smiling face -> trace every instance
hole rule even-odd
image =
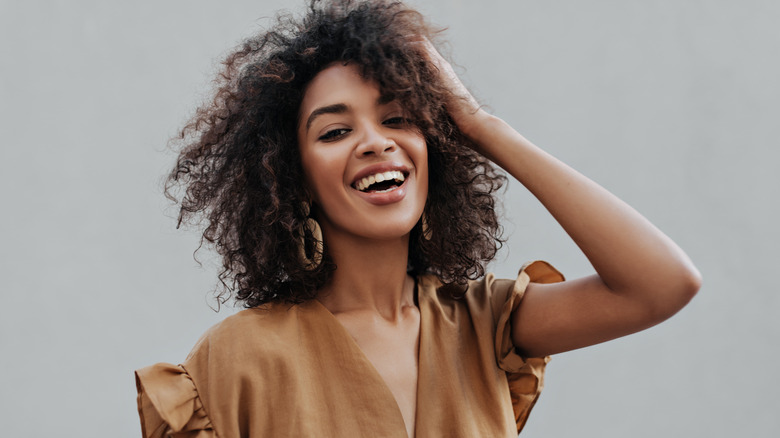
[[[307,87],[301,106],[298,133],[299,148],[307,186],[314,197],[314,208],[327,240],[340,234],[375,239],[389,239],[407,236],[420,218],[427,198],[428,184],[427,153],[425,140],[417,127],[407,122],[401,103],[382,98],[377,84],[364,79],[355,65],[335,63],[318,73]]]

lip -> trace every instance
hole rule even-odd
[[[410,175],[410,168],[401,163],[388,161],[367,166],[359,171],[354,177],[349,187],[362,199],[374,205],[385,205],[401,201],[406,195],[406,190]],[[363,178],[373,174],[385,172],[394,170],[402,172],[405,177],[404,182],[397,188],[391,191],[383,193],[369,193],[360,191],[355,188],[356,182]]]

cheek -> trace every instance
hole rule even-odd
[[[301,151],[301,162],[303,174],[303,179],[301,182],[304,186],[305,192],[311,197],[311,201],[315,201],[320,203],[320,193],[324,191],[321,188],[323,181],[323,166],[316,154],[312,153],[312,151]]]
[[[419,181],[418,184],[421,190],[424,190],[427,197],[429,181],[429,168],[427,148],[425,140],[420,138],[415,149],[415,155],[414,159]]]
[[[327,198],[335,192],[335,188],[341,184],[341,173],[339,172],[340,164],[331,154],[318,153],[310,150],[301,152],[301,157],[304,180],[307,192],[320,204],[327,203]]]

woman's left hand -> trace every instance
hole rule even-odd
[[[442,82],[452,94],[450,99],[446,102],[447,110],[461,131],[472,139],[479,127],[490,114],[484,111],[471,93],[462,82],[449,62],[445,59],[428,39],[424,37],[417,37],[410,40],[411,44],[420,45],[425,56],[438,71]]]

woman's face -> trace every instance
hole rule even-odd
[[[420,218],[427,198],[428,183],[427,153],[425,140],[417,128],[406,121],[405,113],[399,102],[383,99],[377,85],[362,78],[356,66],[335,63],[318,73],[307,87],[300,109],[298,140],[306,183],[313,196],[317,217],[328,240],[342,234],[375,239],[391,239],[407,235]]]

